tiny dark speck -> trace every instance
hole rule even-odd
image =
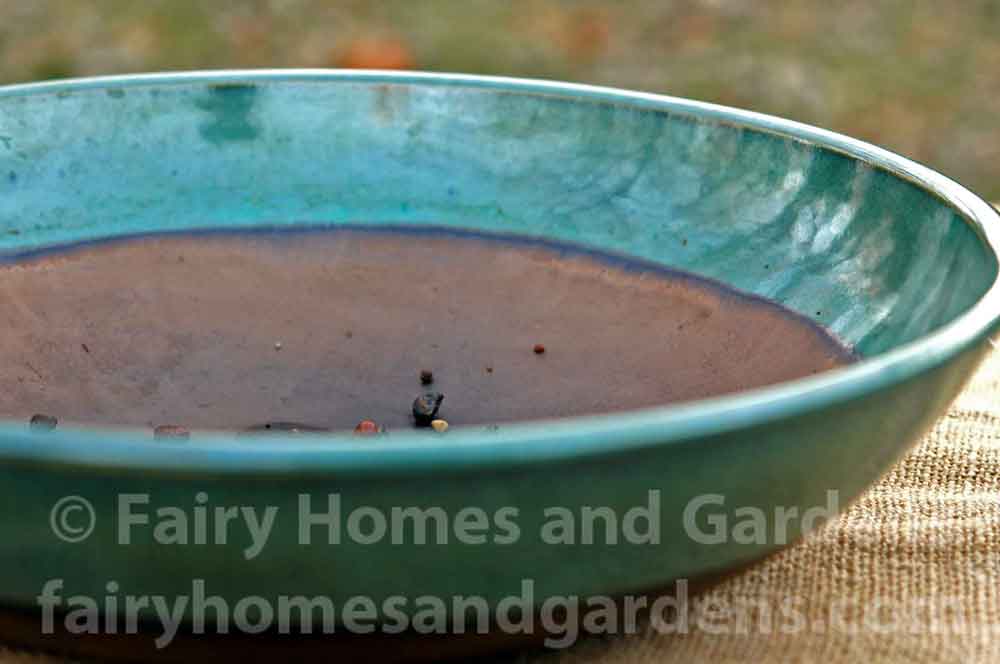
[[[106,91],[108,97],[116,99],[124,98],[125,94],[124,90],[111,88]]]
[[[14,171],[10,171],[8,175],[8,179],[12,184],[17,182],[17,175]]]
[[[687,246],[688,242],[689,241],[685,238],[683,238],[681,242],[682,246]]]
[[[816,314],[817,316],[821,316],[822,314],[822,312],[821,311],[817,311]]]
[[[456,191],[455,187],[451,186],[449,186],[447,190],[448,195],[450,196],[454,196],[456,195]]]

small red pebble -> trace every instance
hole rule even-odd
[[[544,345],[539,343],[540,344],[535,344],[533,348],[533,352],[536,354],[541,354],[545,353],[546,349]]]
[[[362,420],[356,427],[354,430],[354,435],[374,435],[380,433],[380,428],[377,423],[371,420]]]

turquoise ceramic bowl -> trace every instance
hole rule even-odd
[[[154,442],[147,431],[60,431],[33,436],[22,421],[0,427],[0,603],[31,607],[47,580],[62,579],[62,594],[103,598],[112,579],[124,594],[186,595],[200,578],[209,592],[234,603],[243,596],[326,595],[338,604],[351,597],[481,596],[491,602],[521,593],[528,578],[536,605],[548,596],[626,593],[733,568],[777,549],[786,539],[775,535],[774,508],[825,506],[833,489],[842,507],[874,481],[944,410],[987,350],[1000,313],[997,213],[953,181],[902,157],[847,137],[769,116],[669,97],[561,83],[448,75],[323,71],[263,71],[117,77],[0,88],[0,249],[7,257],[45,247],[136,233],[204,228],[357,223],[431,224],[549,238],[636,256],[712,278],[818,319],[865,358],[848,368],[737,395],[609,416],[525,423],[496,432],[455,429],[442,438],[400,432],[373,444],[348,437],[241,439],[224,435],[196,436],[186,443]],[[519,535],[512,541],[492,541],[502,531],[491,524],[484,544],[444,543],[329,541],[319,529],[308,544],[298,536],[301,494],[317,512],[337,493],[345,516],[366,505],[388,515],[394,507],[440,507],[452,518],[465,506],[493,515],[511,507]],[[258,556],[245,558],[250,537],[236,528],[225,543],[170,545],[141,527],[122,542],[121,494],[148,494],[147,512],[170,505],[192,513],[200,491],[210,506],[277,507],[273,529]],[[658,543],[547,544],[541,537],[546,507],[608,506],[620,516],[648,499],[659,490]],[[684,524],[683,509],[705,493],[724,496],[725,503],[704,508],[696,515],[703,530],[712,515],[735,524],[750,506],[766,514],[769,530],[763,539],[727,536],[719,543],[696,542]],[[85,498],[93,508],[63,515],[76,544],[59,540],[50,519],[55,502],[69,495]],[[793,519],[787,539],[800,533]]]

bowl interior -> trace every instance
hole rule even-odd
[[[8,257],[48,246],[127,234],[214,227],[356,223],[429,224],[548,237],[626,253],[689,271],[774,300],[815,319],[866,357],[914,340],[954,319],[983,295],[996,276],[997,263],[972,226],[942,200],[886,170],[804,140],[675,109],[512,87],[348,79],[338,80],[185,80],[112,82],[9,90],[0,95],[0,249]]]

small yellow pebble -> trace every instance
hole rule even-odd
[[[436,419],[431,422],[431,426],[435,431],[439,433],[443,433],[448,430],[449,426],[448,422],[442,419]]]

